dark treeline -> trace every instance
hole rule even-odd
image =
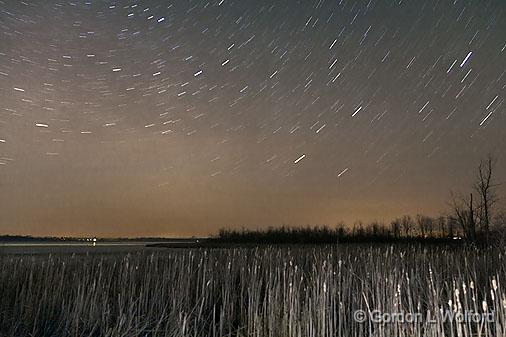
[[[396,240],[386,228],[379,228],[376,233],[372,234],[372,227],[365,227],[355,231],[350,231],[341,226],[334,228],[330,228],[326,226],[318,226],[312,227],[308,226],[306,227],[272,227],[262,230],[230,230],[224,229],[220,230],[216,240],[226,243],[232,243],[245,244],[249,243],[272,244],[330,244],[342,242],[388,242]],[[414,239],[414,237],[410,237],[408,240]]]
[[[3,242],[31,242],[38,241],[36,242],[45,241],[61,241],[65,240],[63,238],[55,237],[38,237],[19,235],[0,235],[0,241]]]
[[[394,219],[388,224],[375,221],[366,225],[360,222],[356,223],[351,229],[341,224],[332,229],[326,226],[306,227],[291,227],[271,228],[260,230],[232,230],[222,229],[215,239],[222,242],[237,243],[310,243],[363,242],[395,242],[399,241],[412,242],[463,242],[483,244],[487,245],[506,241],[506,212],[497,210],[495,206],[498,200],[497,189],[499,185],[494,182],[495,162],[494,156],[490,155],[485,159],[481,160],[476,172],[474,182],[469,192],[458,196],[452,193],[452,199],[449,204],[450,208],[446,215],[435,218],[423,215],[418,215],[414,217],[407,215]]]
[[[216,239],[222,242],[233,243],[297,244],[325,244],[353,242],[455,242],[462,239],[461,232],[455,228],[454,222],[443,219],[434,219],[424,216],[418,216],[414,218],[410,216],[405,216],[393,221],[388,225],[378,222],[366,224],[358,222],[351,229],[341,224],[331,228],[327,226],[285,227],[270,227],[266,229],[251,230],[247,229],[237,230],[221,229]]]
[[[95,237],[40,237],[25,235],[0,235],[0,242],[13,242],[11,243],[24,242],[75,242],[90,241]],[[114,238],[105,238],[101,237],[99,238],[95,238],[101,242],[124,242],[133,241],[154,242],[167,241],[165,240],[176,241],[180,241],[185,242],[193,240],[192,238],[172,238],[150,237],[142,237],[126,238],[122,237]]]
[[[359,222],[350,227],[340,224],[334,227],[322,226],[290,227],[272,227],[254,230],[246,229],[239,230],[221,229],[214,240],[226,243],[284,244],[326,244],[339,243],[392,242],[449,243],[470,242],[463,229],[459,225],[458,220],[451,216],[434,218],[422,215],[414,217],[408,215],[395,219],[389,224],[374,222],[367,224]],[[503,238],[506,234],[505,226],[501,218],[497,218],[498,222],[492,226],[490,237],[496,240]],[[483,237],[478,235],[476,241]]]

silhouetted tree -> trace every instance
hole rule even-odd
[[[470,241],[476,241],[478,238],[483,239],[487,243],[489,242],[490,224],[493,213],[492,211],[493,205],[498,201],[495,189],[497,185],[493,183],[493,178],[495,164],[495,160],[491,154],[485,159],[481,160],[477,170],[477,176],[473,188],[478,196],[478,201],[474,200],[472,192],[467,199],[463,197],[458,198],[453,195],[451,204],[453,217],[459,224],[466,238]]]
[[[473,199],[473,195],[471,192],[468,199],[463,197],[459,198],[454,196],[452,202],[452,207],[455,218],[461,227],[463,232],[466,239],[472,242],[476,241],[476,222],[474,206]]]
[[[433,227],[433,223],[432,218],[422,215],[418,214],[416,217],[416,221],[421,235],[423,237],[431,236],[432,235]]]
[[[478,169],[476,181],[474,185],[474,188],[480,198],[478,206],[480,226],[480,229],[484,235],[487,244],[489,241],[490,224],[492,215],[492,208],[497,200],[495,189],[496,186],[493,182],[493,176],[495,164],[495,160],[491,154],[485,159],[481,159]]]
[[[411,216],[407,215],[404,215],[401,220],[401,225],[403,229],[405,237],[409,237],[414,227],[414,222]]]
[[[398,218],[392,220],[390,225],[392,234],[395,238],[399,238],[401,233],[401,226],[402,220]]]
[[[447,236],[446,232],[447,226],[446,221],[446,217],[442,216],[440,216],[439,218],[438,216],[437,222],[439,234],[440,237],[445,237]]]
[[[353,232],[352,231],[353,236],[358,237],[363,237],[365,234],[365,230],[362,222],[360,221],[354,223]]]
[[[456,233],[456,226],[458,223],[456,219],[452,216],[447,216],[447,222],[446,220],[447,228],[447,233],[450,238],[454,237]]]

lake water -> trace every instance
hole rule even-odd
[[[121,253],[158,250],[161,248],[154,248],[146,247],[147,244],[152,244],[157,242],[130,241],[104,242],[98,242],[94,243],[90,242],[81,242],[77,241],[75,242],[0,242],[0,254],[39,254],[62,253]],[[163,241],[163,243],[167,243],[167,241]]]

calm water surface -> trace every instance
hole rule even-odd
[[[116,242],[96,242],[95,244],[91,242],[77,242],[0,242],[0,254],[40,254],[63,253],[109,253],[147,251],[151,251],[159,249],[146,247],[147,244],[151,244],[155,242],[134,241]]]

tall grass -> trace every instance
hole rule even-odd
[[[331,247],[309,247],[206,250],[172,250],[153,253],[69,255],[5,255],[0,257],[0,335],[12,337],[19,336],[267,336],[274,337],[355,336],[506,336],[506,295],[501,285],[506,275],[504,248],[481,250],[444,247],[343,245]],[[354,321],[354,312],[359,309],[368,311],[421,313],[433,319],[414,322],[375,323],[368,319],[364,322]],[[482,312],[494,310],[494,322],[467,322],[443,321],[441,310]]]

